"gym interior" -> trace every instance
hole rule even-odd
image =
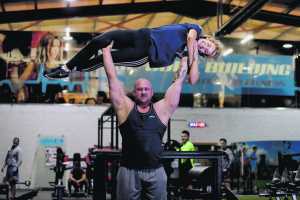
[[[277,199],[300,199],[300,125],[297,120],[300,116],[299,105],[300,68],[299,45],[300,3],[296,0],[208,0],[202,1],[178,0],[2,0],[0,4],[0,157],[2,169],[13,145],[14,138],[18,137],[22,163],[19,165],[15,199],[23,200],[28,199],[43,200],[50,199],[91,199],[96,200],[117,199],[117,174],[122,154],[122,138],[118,125],[118,119],[112,105],[107,78],[103,67],[89,72],[73,71],[67,79],[48,79],[43,74],[54,65],[63,64],[79,51],[95,36],[105,32],[117,29],[130,30],[144,28],[153,28],[165,25],[191,23],[201,26],[205,34],[212,35],[223,43],[223,52],[217,60],[200,57],[198,68],[201,79],[193,86],[184,81],[178,107],[168,122],[162,141],[163,152],[161,156],[161,161],[167,175],[167,200],[202,199]],[[152,84],[154,92],[152,102],[158,102],[163,98],[179,67],[180,60],[176,58],[172,65],[159,68],[150,68],[148,64],[138,68],[116,67],[119,79],[128,93],[132,92],[136,80],[142,77],[147,78]],[[7,168],[0,173],[0,199],[12,199],[10,185],[5,180]],[[71,177],[75,166],[79,165],[85,179],[80,187],[72,186]],[[195,147],[194,151],[182,151],[182,132],[185,130],[189,132],[189,140]],[[185,185],[182,160],[194,160],[187,174],[189,183]],[[53,58],[47,54],[52,51],[46,39],[54,37],[58,44]],[[220,144],[223,138],[226,142],[226,148]],[[227,162],[231,163],[226,169],[222,166]],[[229,157],[226,150],[231,152]]]

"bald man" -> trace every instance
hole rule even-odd
[[[137,200],[141,199],[158,200],[167,200],[167,194],[166,188],[167,184],[167,176],[160,162],[160,158],[162,151],[162,139],[167,126],[168,121],[178,106],[183,83],[187,73],[187,57],[182,58],[180,64],[180,68],[176,79],[168,89],[163,99],[155,103],[150,102],[154,94],[151,82],[143,78],[136,80],[133,93],[134,95],[134,100],[131,100],[126,94],[121,81],[118,78],[111,54],[111,44],[107,47],[102,49],[104,62],[104,67],[109,83],[109,91],[112,103],[117,115],[119,122],[119,127],[122,137],[122,153],[121,166],[119,169],[117,177],[117,199],[128,200]]]

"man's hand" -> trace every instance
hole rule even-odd
[[[101,49],[104,51],[111,51],[112,47],[113,47],[114,41],[112,41],[109,45]]]

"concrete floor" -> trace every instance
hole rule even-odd
[[[52,191],[39,191],[36,197],[33,198],[33,200],[51,200],[52,198]],[[92,196],[90,195],[87,197],[65,197],[64,200],[92,200]],[[22,190],[18,190],[17,193],[17,197],[27,192],[27,191]],[[6,197],[4,195],[0,195],[0,200],[6,200]]]

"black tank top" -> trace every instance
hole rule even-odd
[[[161,166],[160,161],[160,156],[163,150],[162,145],[162,140],[166,127],[160,120],[153,108],[153,104],[150,104],[150,110],[146,113],[142,113],[138,112],[136,104],[135,104],[128,117],[126,121],[119,126],[120,132],[122,136],[122,158],[121,165],[129,168],[136,169],[146,169],[157,168]]]

